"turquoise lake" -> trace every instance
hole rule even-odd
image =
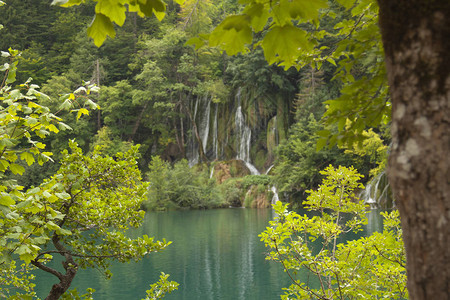
[[[272,209],[252,209],[234,208],[232,209],[174,211],[147,214],[143,226],[129,233],[133,236],[145,234],[173,242],[167,249],[160,253],[152,253],[140,262],[124,264],[114,263],[111,268],[114,277],[107,281],[98,270],[79,270],[72,286],[82,295],[88,287],[95,288],[94,299],[98,300],[141,299],[145,297],[145,290],[149,289],[149,285],[157,281],[161,272],[172,275],[168,278],[179,283],[179,289],[164,299],[279,299],[283,288],[291,285],[288,277],[283,271],[280,264],[265,260],[266,249],[258,236],[275,216]],[[39,270],[35,272],[38,278],[36,290],[41,298],[45,298],[56,278]],[[365,235],[382,230],[382,221],[377,211],[368,212],[369,222],[364,231]]]

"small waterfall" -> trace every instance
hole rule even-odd
[[[271,202],[271,204],[276,204],[279,200],[280,202],[278,192],[275,186],[272,186],[271,189],[272,193],[273,191],[273,196]]]
[[[369,205],[371,209],[384,208],[384,209],[391,208],[394,206],[391,189],[385,173],[386,172],[382,172],[366,184],[365,190],[361,192],[360,197],[364,202],[364,203]]]
[[[242,107],[239,105],[237,109],[235,118],[236,128],[238,136],[238,146],[239,144],[238,150],[237,159],[241,159],[245,162],[249,162],[249,158],[251,135],[251,130],[245,123],[245,119],[242,112]]]
[[[213,145],[214,157],[215,159],[219,159],[218,146],[218,118],[217,120],[218,112],[218,105],[216,102],[215,109],[215,113],[213,125]]]
[[[194,101],[193,116],[194,122],[196,123],[199,136],[202,143],[203,152],[206,154],[206,150],[209,136],[210,127],[211,97],[206,96],[198,98]],[[189,163],[191,167],[199,162],[199,144],[197,139],[195,135],[193,126],[191,126],[191,137],[189,143],[187,156]]]
[[[273,163],[267,170],[265,173],[265,175],[268,175],[271,170],[274,166]]]
[[[260,173],[255,166],[251,164],[250,159],[250,149],[251,135],[251,131],[250,127],[246,125],[244,116],[242,112],[241,99],[241,89],[239,89],[237,93],[236,97],[238,101],[238,106],[236,112],[235,119],[236,129],[236,133],[238,136],[237,142],[238,140],[237,156],[236,158],[243,161],[253,175],[260,175]]]
[[[199,133],[202,143],[202,145],[204,153],[206,153],[206,150],[209,133],[210,120],[211,100],[212,99],[207,96],[205,96],[202,100],[202,106],[203,108],[205,103],[206,104],[206,108],[201,116],[200,120],[198,121]]]
[[[271,204],[276,204],[276,202],[280,201],[277,189],[274,184],[270,189],[272,191],[273,195],[271,202]],[[275,165],[271,165],[264,174],[268,175],[271,170],[274,166]]]
[[[214,166],[211,166],[211,172],[209,174],[209,178],[210,180],[213,176],[214,174]]]

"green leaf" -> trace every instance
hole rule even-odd
[[[64,7],[68,7],[76,5],[79,5],[85,1],[86,0],[53,0],[51,4],[52,5],[58,5]]]
[[[67,130],[72,130],[72,128],[68,125],[62,122],[60,122],[58,123],[59,129],[64,131]]]
[[[17,174],[22,175],[25,170],[25,168],[23,166],[16,164],[13,163],[9,165],[10,169],[13,174]]]
[[[319,10],[320,9],[328,7],[327,1],[323,0],[295,0],[290,2],[289,11],[290,15],[293,19],[297,19],[310,20],[318,18]]]
[[[9,206],[14,205],[15,203],[15,202],[10,196],[6,194],[2,194],[0,197],[0,205]]]
[[[121,27],[124,23],[126,18],[126,8],[120,2],[112,0],[99,0],[96,6],[95,7],[95,11],[97,14],[99,13],[107,17],[113,22],[114,22]]]
[[[20,158],[25,161],[28,165],[29,166],[33,164],[35,160],[33,155],[28,152],[23,152],[22,154],[21,152]]]
[[[336,64],[335,60],[330,57],[325,60],[327,61],[335,66],[336,66]]]
[[[54,231],[59,235],[70,235],[73,233],[69,230],[67,230],[62,228],[58,228]]]
[[[76,119],[78,120],[83,114],[85,115],[89,115],[89,111],[87,109],[83,108],[82,108],[78,110]]]
[[[113,39],[115,36],[115,32],[113,24],[110,19],[106,16],[97,12],[93,21],[87,30],[88,35],[93,39],[96,46],[100,47],[103,43],[108,35]]]
[[[164,17],[166,8],[164,3],[160,0],[138,0],[138,4],[141,12],[145,14],[144,15],[150,17],[153,12],[157,18],[160,22]]]
[[[341,5],[347,10],[349,9],[354,5],[355,1],[356,0],[337,0],[337,2]]]
[[[265,9],[263,4],[259,3],[252,3],[252,4],[246,7],[244,11],[244,14],[248,15],[250,17],[251,21],[251,26],[253,27],[254,31],[262,31],[267,23],[270,16],[269,12]]]
[[[225,50],[229,55],[234,55],[240,52],[246,52],[246,44],[250,44],[252,41],[252,32],[250,27],[249,20],[248,16],[242,15],[235,16],[229,16],[211,33],[209,41],[210,46],[214,47],[218,46]]]
[[[195,49],[196,50],[197,50],[204,46],[205,43],[204,40],[198,37],[193,37],[186,41],[185,45],[194,45]]]
[[[266,35],[263,40],[261,45],[264,50],[265,57],[269,64],[272,64],[281,60],[286,62],[286,69],[294,65],[301,52],[307,51],[311,51],[313,47],[312,43],[307,40],[305,31],[292,25],[286,25],[284,26],[274,26]]]
[[[51,124],[47,127],[49,129],[47,130],[54,132],[54,133],[58,133],[59,131],[56,127],[55,125]]]

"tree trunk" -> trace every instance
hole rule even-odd
[[[60,244],[59,236],[55,234],[52,239],[53,244],[55,247],[65,259],[62,263],[65,270],[65,274],[63,274],[58,271],[43,264],[38,261],[38,259],[31,261],[32,264],[38,268],[44,271],[54,275],[61,281],[53,285],[48,295],[44,300],[56,300],[60,298],[69,288],[78,270],[78,266],[73,259],[72,255]]]
[[[380,8],[379,18],[385,52],[388,77],[392,102],[392,145],[389,159],[388,174],[394,193],[397,206],[400,212],[407,259],[408,288],[411,299],[450,299],[450,291],[450,128],[450,0],[378,0]]]
[[[96,84],[99,88],[100,86],[100,70],[99,59],[97,59],[96,62]],[[97,109],[97,130],[100,130],[101,128],[101,110],[99,109]]]
[[[140,124],[143,118],[145,112],[148,106],[149,102],[150,101],[146,101],[144,104],[143,108],[142,108],[140,113],[134,124],[132,132],[128,140],[128,142],[132,142],[134,139],[138,129],[139,129]]]

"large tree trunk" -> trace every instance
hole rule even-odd
[[[392,144],[388,170],[388,176],[394,192],[397,206],[400,212],[407,258],[408,289],[411,299],[450,299],[450,293],[450,128],[450,0],[378,0],[380,8],[379,18],[386,58],[386,64],[393,106],[392,125]]]

